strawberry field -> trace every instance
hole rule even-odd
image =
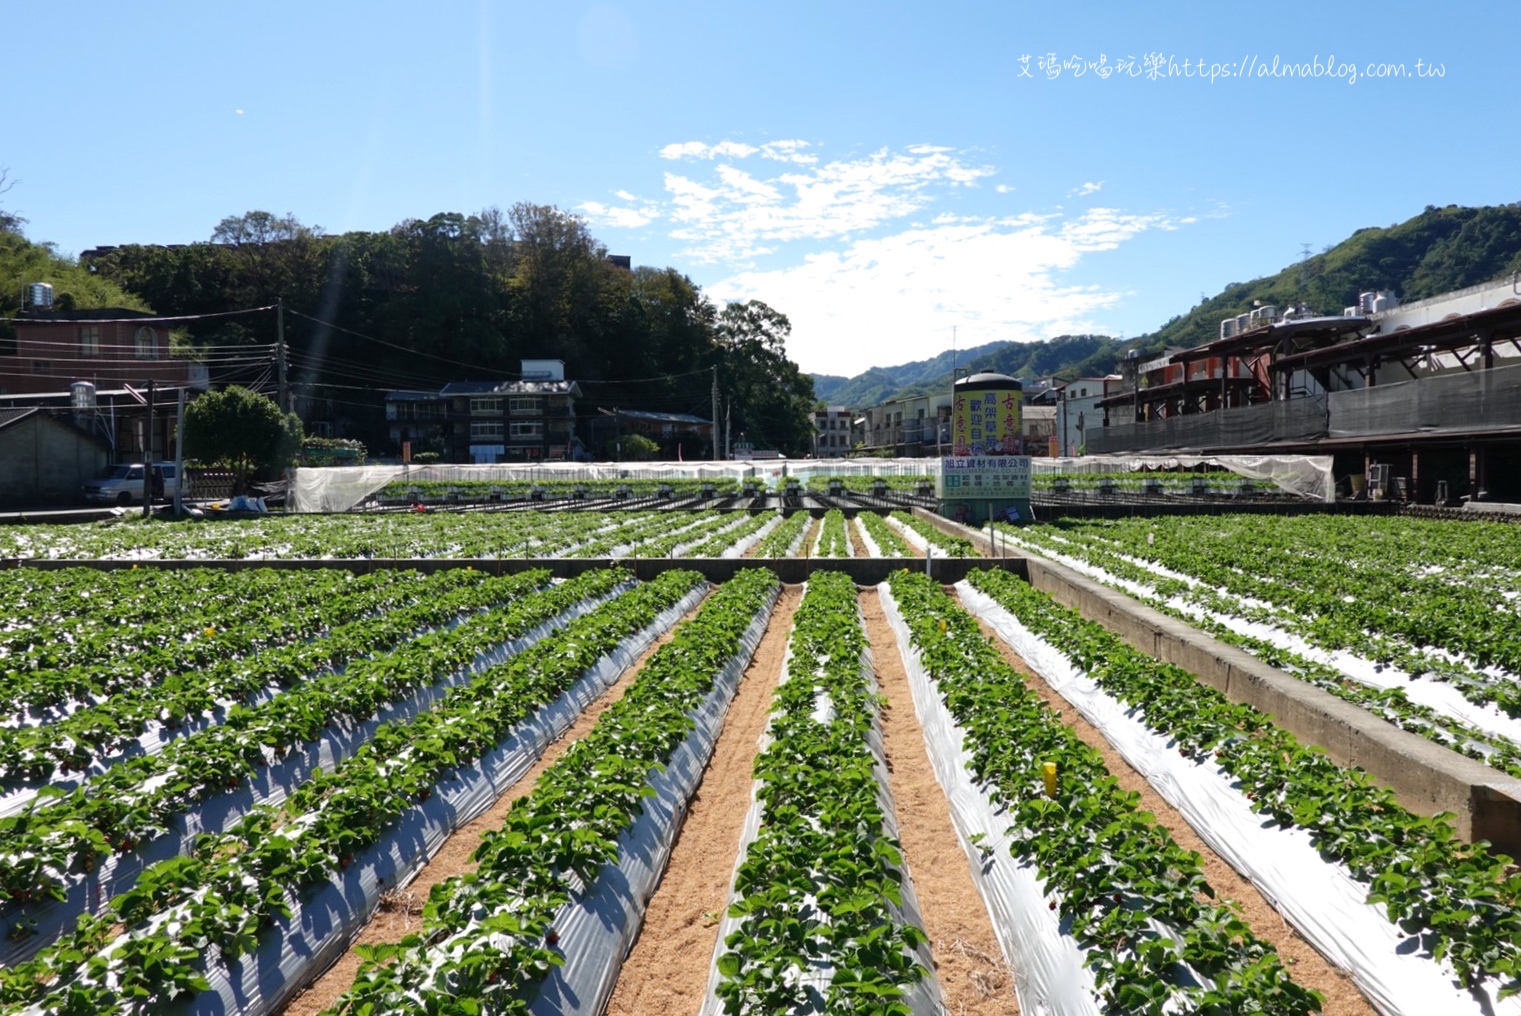
[[[410,515],[16,529],[0,535],[3,557],[140,560],[140,568],[0,569],[8,615],[0,640],[0,894],[0,1013],[1008,1013],[1521,1013],[1521,877],[1511,859],[1458,839],[1447,820],[1408,813],[1371,780],[1061,606],[1000,567],[946,588],[914,568],[863,590],[829,559],[973,555],[973,546],[906,513],[814,516],[700,510]],[[1280,539],[1257,561],[1229,517],[1017,529],[1010,534],[1183,615],[1397,722],[1512,773],[1516,745],[1506,740],[1518,574],[1512,554],[1468,526],[1449,536],[1393,519],[1253,519]],[[605,558],[604,564],[558,580],[546,566],[497,577],[484,568],[161,569],[150,561],[309,558]],[[684,565],[636,582],[619,557],[817,557],[808,583],[784,588],[767,567],[744,567],[717,585]],[[1424,680],[1472,708],[1460,714],[1409,692]],[[1336,668],[1355,658],[1399,687],[1355,680]],[[1339,569],[1294,542],[1335,544]],[[1391,540],[1421,556],[1389,566]]]

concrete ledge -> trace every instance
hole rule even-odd
[[[859,586],[877,585],[899,570],[926,570],[937,583],[950,584],[961,581],[974,568],[1003,567],[1028,580],[1024,559],[938,558],[688,558],[592,559],[561,558],[465,559],[203,560],[100,560],[2,559],[0,568],[27,568],[47,571],[83,567],[105,571],[140,569],[169,571],[208,568],[238,571],[264,569],[302,571],[307,570],[345,570],[360,574],[393,569],[406,569],[429,573],[466,567],[492,575],[514,574],[533,569],[548,569],[555,578],[569,578],[594,569],[616,566],[625,568],[644,581],[673,569],[695,570],[714,583],[726,581],[742,569],[762,567],[772,570],[784,583],[802,583],[815,571],[845,571]]]
[[[1521,781],[1393,726],[1357,707],[1130,598],[1057,563],[1032,555],[1025,562],[1029,582],[1061,603],[1112,630],[1140,650],[1184,668],[1231,699],[1262,711],[1305,743],[1320,746],[1338,763],[1360,767],[1394,792],[1402,806],[1422,815],[1453,812],[1458,835],[1469,840],[1484,839],[1511,856],[1521,855]]]

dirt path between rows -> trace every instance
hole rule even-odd
[[[880,715],[891,793],[907,872],[918,899],[946,1012],[963,1016],[1005,1016],[1019,1013],[1012,975],[1005,964],[986,907],[970,875],[969,862],[955,832],[946,798],[936,779],[927,753],[898,646],[874,588],[862,591],[860,599],[879,687],[887,700]]]
[[[589,733],[603,713],[621,698],[643,668],[650,655],[672,638],[680,625],[696,613],[696,607],[657,639],[610,687],[583,712],[560,738],[550,744],[537,762],[484,813],[455,831],[406,888],[382,897],[381,906],[339,959],[282,1009],[284,1016],[312,1016],[334,1006],[342,994],[352,986],[361,962],[353,946],[396,942],[419,928],[422,909],[433,886],[454,875],[472,871],[476,867],[471,858],[486,831],[500,828],[513,803],[530,793],[540,775],[559,760],[573,743]]]
[[[697,1013],[704,998],[718,932],[718,921],[727,905],[743,821],[751,803],[754,762],[782,666],[794,614],[802,595],[800,586],[785,587],[755,655],[737,689],[704,776],[692,800],[659,887],[649,901],[640,933],[623,965],[605,1016],[643,1016]]]
[[[855,518],[849,518],[846,525],[848,541],[852,557],[861,558],[869,558],[873,556],[861,536],[859,520]]]
[[[1024,675],[1028,686],[1038,693],[1083,740],[1102,754],[1106,767],[1123,789],[1141,794],[1140,808],[1152,812],[1180,846],[1199,853],[1207,879],[1222,899],[1236,900],[1255,936],[1273,945],[1295,981],[1324,995],[1323,1016],[1376,1016],[1376,1011],[1346,973],[1336,968],[1290,927],[1259,891],[1207,845],[1180,814],[1172,808],[1097,730],[1029,668],[987,625],[980,622],[984,635],[989,637],[1004,659]]]
[[[812,519],[806,528],[797,552],[795,556],[801,558],[811,558],[823,523],[822,519]]]

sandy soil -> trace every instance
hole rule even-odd
[[[947,1013],[986,1016],[1019,1013],[1012,975],[1006,967],[986,909],[969,872],[969,862],[957,838],[944,795],[931,768],[898,648],[875,590],[865,590],[860,597],[879,685],[888,701],[880,716],[893,800],[906,867],[919,901]]]
[[[800,558],[809,558],[813,556],[813,551],[819,535],[819,531],[822,526],[822,519],[816,518],[811,520],[805,531],[804,536],[796,554]]]
[[[1151,812],[1181,846],[1201,855],[1205,876],[1221,898],[1237,901],[1255,936],[1273,945],[1297,982],[1324,995],[1324,1016],[1376,1016],[1376,1011],[1346,974],[1332,965],[1290,926],[1250,882],[1241,876],[1196,834],[1183,816],[1173,809],[1123,757],[1070,705],[1025,666],[1024,661],[983,624],[984,635],[989,636],[1006,660],[1027,677],[1025,682],[1051,705],[1085,742],[1102,753],[1106,767],[1123,789],[1141,794],[1140,807]]]
[[[353,946],[395,942],[417,930],[422,909],[433,886],[454,875],[475,869],[471,858],[485,832],[500,827],[513,803],[530,793],[540,775],[562,757],[569,746],[589,732],[604,712],[620,699],[641,670],[649,656],[673,637],[679,622],[662,635],[609,689],[583,712],[561,738],[550,744],[536,764],[487,811],[454,832],[408,886],[382,896],[381,906],[338,961],[292,999],[282,1011],[287,1016],[312,1016],[332,1007],[352,985],[360,963]],[[691,617],[695,609],[680,620]]]
[[[872,556],[867,546],[862,539],[860,533],[859,523],[855,518],[847,519],[846,530],[851,556],[859,558],[868,558]]]
[[[801,597],[801,587],[785,588],[759,647],[738,688],[705,774],[692,800],[662,880],[648,904],[642,928],[624,964],[606,1015],[696,1014],[704,996],[717,938],[718,924],[731,887],[742,824],[751,803],[753,765],[782,666],[794,614]]]

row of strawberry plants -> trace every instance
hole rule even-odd
[[[782,523],[757,545],[755,557],[763,558],[779,558],[789,556],[813,521],[808,512],[799,511],[787,516]]]
[[[814,556],[840,558],[852,556],[846,530],[846,521],[842,511],[838,509],[830,509],[824,515]]]
[[[621,516],[614,516],[611,527],[596,533],[589,542],[576,545],[568,551],[568,555],[581,558],[611,556],[615,550],[629,553],[630,548],[639,547],[643,541],[659,541],[671,535],[673,528],[670,514],[661,512],[636,512]],[[700,513],[702,517],[710,517],[712,513]],[[695,521],[683,516],[682,522]]]
[[[171,818],[240,785],[262,767],[302,744],[316,741],[331,724],[363,723],[392,703],[466,668],[492,649],[551,620],[582,599],[604,593],[624,578],[622,573],[603,570],[539,592],[531,591],[548,577],[542,570],[493,581],[515,584],[521,598],[502,609],[472,616],[453,628],[426,633],[382,655],[352,661],[342,673],[327,674],[258,706],[232,708],[224,723],[177,740],[157,754],[130,758],[42,809],[0,821],[0,898],[24,903],[47,897],[61,898],[68,873],[88,870],[109,851],[130,852],[168,831]]]
[[[904,571],[890,579],[891,594],[910,631],[913,647],[949,711],[966,736],[967,767],[1013,822],[1008,834],[1012,856],[1038,870],[1051,904],[1082,948],[1105,1011],[1117,1013],[1214,1012],[1308,1013],[1320,1009],[1321,996],[1293,981],[1273,948],[1256,937],[1234,906],[1215,902],[1198,854],[1180,847],[1151,814],[1138,809],[1139,794],[1122,791],[1097,752],[1076,736],[984,638],[975,620],[926,575]],[[1058,784],[1049,796],[1042,785],[1045,763],[1054,763]]]
[[[594,890],[604,866],[618,862],[620,836],[633,824],[651,790],[649,782],[695,727],[691,714],[712,691],[717,674],[742,650],[745,635],[776,594],[777,580],[769,570],[748,569],[726,582],[646,665],[623,697],[603,714],[594,728],[540,777],[532,792],[514,805],[500,829],[487,833],[475,855],[477,871],[440,882],[430,893],[421,929],[395,945],[365,949],[366,961],[338,1009],[346,1013],[417,1012],[521,1013],[550,968],[578,959],[559,954],[554,922],[564,906]]]
[[[807,1011],[813,991],[822,995],[826,1012],[909,1016],[914,1010],[903,998],[930,975],[916,953],[927,941],[922,929],[904,917],[900,846],[887,834],[880,761],[870,741],[876,722],[875,692],[854,582],[841,571],[815,573],[794,619],[786,677],[775,693],[768,736],[771,742],[754,763],[761,826],[735,873],[735,898],[727,914],[741,923],[724,938],[716,992],[727,1014]]]
[[[952,557],[963,558],[980,556],[975,547],[969,539],[948,534],[913,513],[901,510],[892,512],[891,519],[916,534],[931,548],[930,552]]]
[[[400,583],[388,576],[355,577],[343,572],[306,577],[287,574],[224,575],[220,581],[179,581],[180,573],[157,575],[152,583],[141,570],[128,570],[126,581],[154,587],[160,616],[106,624],[96,618],[97,583],[66,580],[55,585],[49,610],[62,609],[73,615],[73,624],[48,625],[26,652],[9,657],[0,684],[0,709],[19,714],[33,711],[40,719],[129,690],[153,686],[172,676],[267,646],[313,636],[333,621],[333,602],[353,596],[379,595],[376,605],[360,600],[351,611],[373,610],[389,596],[405,597],[405,589],[384,590]],[[26,607],[21,603],[14,606],[16,623],[25,624]],[[125,583],[118,578],[109,587],[117,590]],[[60,573],[37,573],[42,580]]]
[[[686,550],[682,556],[690,558],[718,558],[733,547],[737,546],[777,519],[776,514],[767,512],[749,515],[738,525],[720,532],[716,535]]]
[[[1144,527],[1134,523],[1088,524],[1068,530],[1085,545],[1095,542],[1191,576],[1204,585],[1259,604],[1271,604],[1271,623],[1292,629],[1321,647],[1353,649],[1417,675],[1454,682],[1476,703],[1494,702],[1510,716],[1521,716],[1521,694],[1513,680],[1496,680],[1483,669],[1500,667],[1511,676],[1521,674],[1521,601],[1514,578],[1462,575],[1468,562],[1449,551],[1412,549],[1416,535],[1431,527],[1457,538],[1453,528],[1464,524],[1428,520],[1353,520],[1316,516],[1313,522],[1294,519],[1277,520],[1269,542],[1266,533],[1232,521],[1207,526],[1165,519]],[[1461,545],[1487,555],[1496,566],[1521,567],[1521,555],[1501,549],[1487,550],[1484,543],[1507,544],[1508,528],[1481,524],[1465,534]],[[1319,552],[1325,545],[1338,547],[1333,559]],[[1187,586],[1181,593],[1197,597],[1199,587]]]
[[[0,557],[55,559],[171,559],[176,560],[476,557],[517,557],[531,549],[560,547],[583,526],[607,525],[610,516],[595,512],[581,513],[516,511],[497,513],[413,513],[328,516],[297,515],[228,520],[199,524],[158,520],[118,523],[103,527],[41,525],[0,530]]]
[[[7,625],[0,633],[0,657],[6,669],[0,689],[0,705],[15,709],[10,682],[23,678],[26,672],[58,669],[136,652],[139,648],[173,644],[184,634],[214,622],[231,628],[244,619],[260,615],[261,601],[290,599],[314,590],[295,604],[321,597],[323,590],[273,574],[236,575],[217,569],[191,569],[164,576],[150,587],[138,570],[102,571],[78,567],[62,570],[13,569],[0,574],[0,599],[7,604]]]
[[[1389,919],[1420,939],[1436,959],[1449,959],[1465,987],[1476,987],[1489,978],[1499,979],[1502,997],[1521,988],[1521,874],[1513,870],[1511,858],[1457,838],[1448,814],[1425,819],[1400,808],[1391,791],[1375,786],[1364,771],[1335,765],[1321,750],[1305,746],[1253,708],[1231,702],[1178,667],[1142,654],[1100,625],[1086,620],[1006,572],[972,573],[970,582],[1005,607],[1032,631],[1052,644],[1117,700],[1140,710],[1146,726],[1175,740],[1180,751],[1198,762],[1211,762],[1236,779],[1255,810],[1278,826],[1303,828],[1326,859],[1341,864],[1369,889],[1369,902],[1382,905]]]
[[[873,512],[861,512],[857,517],[858,523],[864,528],[866,536],[877,549],[877,556],[896,557],[909,557],[910,553],[908,544],[899,534],[883,517]]]
[[[1263,635],[1271,635],[1282,615],[1264,615],[1213,590],[1190,586],[1188,582],[1163,576],[1125,555],[1096,546],[1053,540],[1050,533],[1018,533],[999,527],[1009,538],[1086,570],[1105,583],[1117,586],[1162,612],[1178,618],[1282,670],[1362,708],[1392,724],[1514,776],[1521,776],[1521,744],[1497,730],[1506,721],[1488,722],[1484,730],[1454,714],[1450,706],[1442,709],[1410,699],[1412,688],[1376,686],[1350,677],[1339,668],[1313,660],[1273,639],[1239,631],[1229,619],[1240,618],[1269,626]]]
[[[686,518],[666,516],[667,530],[663,535],[641,541],[634,546],[632,557],[668,557],[685,545],[705,541],[711,534],[722,532],[735,521],[734,516],[726,512],[701,512]]]
[[[377,842],[402,814],[430,796],[433,786],[450,773],[471,766],[508,737],[518,725],[570,688],[590,667],[691,592],[702,579],[693,572],[669,572],[597,608],[531,648],[454,689],[439,705],[411,720],[382,726],[372,741],[339,768],[306,782],[281,808],[261,807],[226,833],[201,837],[192,855],[153,866],[100,917],[83,919],[68,940],[0,976],[0,997],[11,1009],[39,1005],[43,1012],[115,1013],[157,1009],[183,993],[210,990],[196,957],[210,951],[223,963],[249,953],[279,920],[290,926],[302,890],[326,881],[351,862],[356,852]],[[157,954],[180,958],[143,971],[122,969],[150,943]]]
[[[509,602],[529,588],[520,581],[490,581],[484,573],[454,568],[426,576],[399,570],[385,584],[355,580],[358,596],[334,598],[318,615],[320,638],[253,652],[251,656],[223,658],[201,669],[179,674],[153,687],[120,691],[95,707],[82,709],[44,727],[0,731],[0,779],[35,781],[111,763],[115,756],[152,728],[165,740],[237,702],[245,704],[342,666],[364,654],[378,652],[476,611]],[[345,624],[334,624],[342,617],[358,617]]]

